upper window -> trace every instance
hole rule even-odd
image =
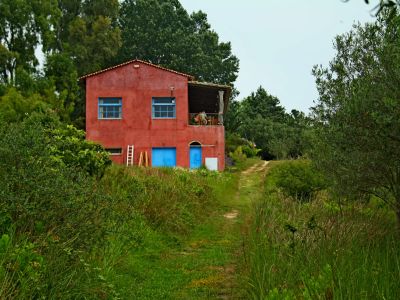
[[[101,119],[121,119],[122,117],[122,98],[118,98],[112,97],[114,98],[99,98],[98,107],[98,118]]]
[[[152,102],[152,117],[155,118],[176,118],[176,107],[175,98],[173,97],[153,97]]]

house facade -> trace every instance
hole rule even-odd
[[[86,84],[86,138],[101,144],[108,150],[113,161],[120,164],[148,165],[153,167],[170,166],[176,166],[188,168],[197,168],[204,164],[211,169],[220,171],[224,169],[225,133],[223,123],[223,117],[226,111],[231,90],[229,86],[198,82],[191,76],[139,60],[133,60],[110,68],[86,75],[81,78]]]

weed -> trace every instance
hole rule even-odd
[[[266,193],[263,200],[254,204],[252,225],[245,244],[245,253],[247,265],[247,276],[249,284],[248,293],[251,298],[260,299],[396,299],[400,292],[400,246],[395,224],[396,220],[389,210],[374,203],[348,203],[339,209],[323,193],[312,202],[303,202],[293,201],[275,187],[276,177],[267,175],[266,186]],[[279,168],[281,164],[272,162],[272,168]]]

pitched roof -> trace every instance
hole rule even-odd
[[[148,65],[156,68],[183,76],[187,77],[191,80],[193,80],[194,76],[183,73],[173,70],[157,65],[144,61],[138,59],[134,59],[108,68],[94,72],[85,75],[80,77],[79,80],[83,80],[89,77],[94,76],[107,71],[114,69],[133,63],[140,63]]]

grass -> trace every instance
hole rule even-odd
[[[276,187],[276,178],[274,178],[274,168],[279,168],[279,163],[272,163],[271,170],[267,177],[263,199],[254,203],[252,221],[246,243],[246,253],[248,285],[248,298],[257,299],[397,299],[400,292],[400,244],[394,216],[384,205],[375,203],[350,203],[342,207],[331,201],[327,192],[320,192],[314,201],[303,203],[287,197]]]
[[[102,178],[92,178],[68,169],[55,171],[50,158],[48,166],[39,165],[24,177],[26,169],[23,164],[13,178],[17,186],[22,182],[28,182],[28,187],[0,193],[7,196],[11,205],[3,205],[0,215],[0,299],[34,299],[38,298],[65,299],[202,299],[237,296],[242,293],[235,274],[241,240],[240,229],[244,214],[241,210],[248,209],[249,202],[243,203],[238,191],[241,170],[256,162],[255,160],[244,161],[225,173],[210,172],[203,169],[194,172],[180,169],[109,167]],[[12,211],[22,207],[27,209],[35,219],[24,217]],[[239,217],[230,221],[223,216],[234,209],[240,212]],[[22,224],[18,229],[11,216]],[[35,160],[27,159],[27,163],[45,161],[40,159]],[[23,205],[15,205],[15,199],[21,200]],[[25,198],[33,200],[23,202]]]
[[[140,232],[140,242],[134,247],[120,247],[120,232],[110,243],[107,255],[110,272],[104,275],[109,283],[113,285],[120,299],[213,299],[224,296],[229,297],[241,295],[235,272],[238,257],[237,252],[242,240],[239,232],[245,214],[240,214],[236,220],[228,220],[222,215],[234,209],[240,210],[250,206],[243,203],[237,194],[240,176],[238,172],[215,173],[202,170],[195,172],[184,170],[158,169],[129,169],[116,167],[105,176],[104,181],[110,193],[119,194],[123,199],[117,201],[120,212],[131,205],[140,213],[142,228],[137,225],[138,220],[132,223],[136,232]],[[257,161],[253,160],[243,164],[240,170]],[[124,203],[132,195],[133,204]]]

